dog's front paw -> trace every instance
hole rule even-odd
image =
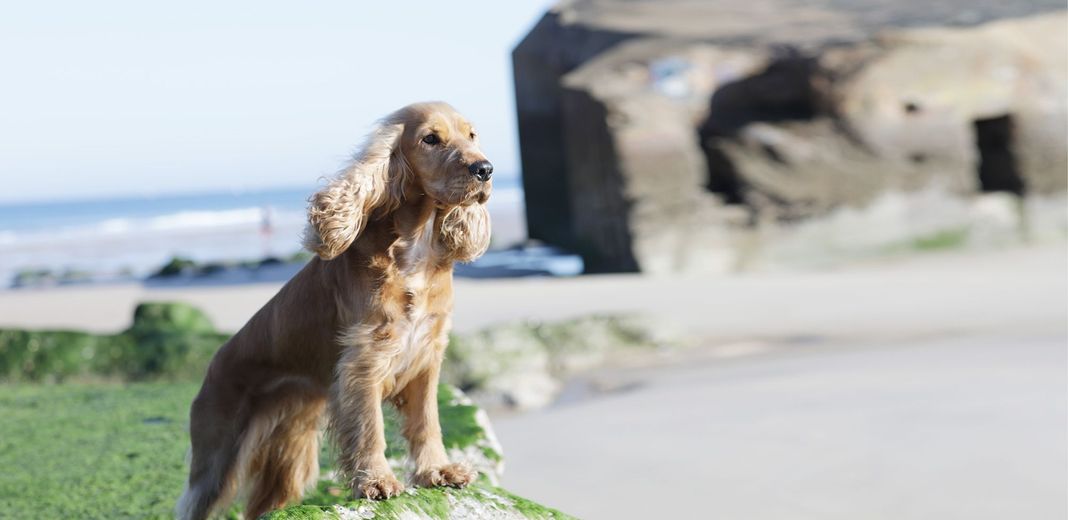
[[[365,498],[373,500],[381,500],[390,498],[398,495],[404,491],[404,485],[389,471],[378,473],[374,473],[359,479],[354,487],[356,498]]]
[[[469,466],[461,463],[450,463],[427,470],[417,472],[413,479],[416,485],[422,487],[437,487],[441,486],[458,487],[463,487],[474,481],[478,473]]]

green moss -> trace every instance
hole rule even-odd
[[[188,408],[200,384],[158,382],[129,384],[0,385],[0,475],[0,512],[13,518],[170,518],[186,476],[185,457],[188,446]],[[457,400],[451,389],[443,386],[440,392],[444,440],[447,446],[460,448],[485,443],[485,433],[476,427],[474,406],[453,403]],[[403,510],[415,510],[439,516],[447,505],[446,491],[419,490],[385,502],[373,503],[385,516]],[[324,478],[302,503],[309,507],[286,511],[287,515],[311,513],[329,515],[322,507],[352,503],[350,490]],[[391,452],[402,459],[406,452],[394,414],[385,423]],[[477,487],[508,498],[520,507],[525,503],[498,488],[491,488],[484,476]],[[334,460],[323,451],[324,471],[329,471]],[[234,506],[226,516],[236,519],[242,508]],[[314,516],[283,516],[278,518],[318,518]],[[491,451],[493,460],[499,460],[501,454]],[[467,490],[449,490],[459,496]]]
[[[561,512],[547,507],[532,501],[513,494],[501,488],[494,488],[494,492],[508,498],[512,503],[513,508],[527,518],[538,519],[548,518],[557,519],[571,519],[574,518]]]
[[[61,381],[88,369],[89,361],[87,357],[93,354],[97,339],[90,334],[71,331],[54,331],[47,333],[35,331],[15,330],[0,330],[0,378]]]
[[[957,248],[963,246],[967,241],[969,234],[968,228],[956,228],[941,231],[927,235],[914,238],[911,243],[911,249],[919,251],[931,251],[951,249]]]
[[[501,461],[502,455],[487,445],[488,440],[485,431],[477,420],[478,407],[471,404],[464,404],[458,401],[458,397],[451,386],[442,384],[439,388],[438,395],[440,421],[446,448],[452,448],[463,449],[469,446],[478,447],[487,458],[494,461]]]
[[[415,489],[389,500],[381,501],[362,501],[365,505],[369,505],[374,512],[376,517],[393,520],[397,520],[403,512],[416,512],[435,519],[446,519],[449,511],[449,505],[444,493],[426,489]]]
[[[196,308],[181,303],[155,302],[139,305],[135,311],[132,327],[120,333],[101,335],[75,331],[0,329],[0,382],[43,382],[84,381],[116,379],[132,381],[156,379],[199,381],[214,352],[227,340],[228,335],[217,332],[206,315]]]
[[[149,302],[140,304],[135,308],[132,325],[127,331],[136,335],[141,332],[156,333],[184,333],[188,334],[216,332],[215,327],[205,313],[196,307],[180,302]]]
[[[270,513],[265,518],[271,520],[328,519],[340,518],[334,507],[339,506],[349,510],[356,511],[371,518],[386,520],[398,520],[405,514],[414,513],[426,518],[447,519],[457,505],[482,508],[496,512],[511,512],[518,516],[533,519],[556,519],[565,520],[573,518],[556,510],[517,496],[500,488],[482,484],[476,484],[463,489],[441,488],[431,488],[411,489],[396,497],[383,501],[360,500],[318,505],[305,504]]]
[[[132,327],[118,334],[101,335],[72,331],[0,330],[0,384],[0,427],[0,510],[16,518],[169,518],[186,476],[188,408],[208,361],[227,336],[214,331],[208,318],[194,308],[179,304],[155,303],[139,306]],[[531,518],[567,518],[491,485],[489,478],[483,473],[475,486],[465,490],[415,490],[385,502],[351,502],[351,490],[324,478],[306,498],[303,506],[280,512],[278,518],[337,518],[332,507],[339,504],[364,504],[382,518],[395,518],[403,512],[417,512],[436,519],[449,515],[452,499],[505,500],[500,506],[519,510]],[[503,458],[478,421],[479,410],[449,385],[441,385],[438,398],[445,447],[485,456],[483,470]],[[397,411],[386,407],[387,455],[401,474],[408,449],[399,432]],[[334,459],[324,446],[320,459],[325,473],[330,471]],[[170,382],[115,384],[122,380],[191,380],[185,384]],[[21,383],[82,381],[82,383],[38,386]],[[232,507],[224,517],[240,518],[241,506]],[[108,384],[84,385],[84,381],[111,380]]]
[[[574,319],[552,322],[529,322],[511,323],[490,327],[474,333],[451,336],[442,370],[442,380],[469,392],[488,390],[490,399],[522,406],[522,403],[511,402],[508,393],[509,381],[516,376],[534,374],[559,380],[575,372],[589,369],[602,363],[614,353],[625,349],[636,350],[683,345],[685,341],[682,337],[665,334],[661,325],[636,315],[594,315]]]
[[[188,443],[186,431],[189,404],[197,389],[197,384],[154,383],[126,385],[0,385],[0,480],[0,516],[14,518],[172,518],[174,504],[182,488],[186,473],[184,459]]]
[[[333,520],[340,519],[340,516],[334,512],[333,508],[326,508],[308,505],[303,505],[289,508],[269,514],[266,518],[273,520]]]
[[[198,380],[202,378],[207,366],[215,352],[228,339],[227,335],[215,333],[150,332],[132,336],[133,348],[123,356],[118,372],[128,379],[135,380],[162,378],[173,380]]]

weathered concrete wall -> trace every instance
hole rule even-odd
[[[890,233],[870,232],[884,242],[856,241],[859,247],[884,247],[967,222],[975,213],[973,200],[983,191],[1003,191],[1035,197],[1062,197],[1066,182],[1066,20],[1064,12],[973,26],[980,21],[1056,8],[1043,2],[999,4],[953,22],[960,28],[895,28],[901,25],[929,25],[941,21],[914,2],[887,4],[881,11],[824,2],[772,14],[779,1],[756,1],[723,18],[724,5],[666,2],[653,13],[648,2],[565,2],[549,14],[516,51],[536,54],[528,41],[553,47],[561,30],[577,41],[576,33],[600,34],[609,27],[618,42],[603,50],[584,49],[594,57],[577,67],[573,61],[538,79],[553,95],[524,100],[518,78],[532,68],[516,64],[521,139],[526,140],[523,119],[541,121],[540,137],[523,147],[530,235],[581,251],[590,271],[723,271],[781,261],[802,242],[791,237],[820,229],[831,235],[856,223],[896,230]],[[1060,213],[1027,216],[1017,210],[1016,222],[1057,219]],[[850,231],[828,241],[847,250]],[[975,10],[955,0],[934,6],[933,13],[948,5]],[[929,216],[927,222],[914,222],[910,214]],[[956,208],[952,215],[930,207]],[[797,23],[781,24],[785,14]]]
[[[586,270],[594,272],[610,270],[637,271],[638,265],[633,253],[632,237],[628,217],[632,210],[626,198],[616,147],[612,133],[608,127],[609,115],[604,104],[586,91],[565,89],[561,94],[563,121],[563,139],[565,143],[584,143],[584,146],[568,146],[565,150],[566,171],[582,173],[569,175],[565,179],[567,192],[572,194],[568,203],[570,247],[582,253]]]
[[[549,11],[535,26],[512,53],[524,188],[528,200],[538,200],[537,204],[527,207],[528,236],[559,245],[572,247],[570,202],[571,197],[567,181],[565,152],[567,144],[563,137],[561,77],[597,54],[631,36],[617,31],[588,31],[584,27],[562,24],[559,12]]]

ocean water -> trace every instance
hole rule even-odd
[[[29,269],[46,269],[55,273],[86,272],[98,279],[141,277],[153,272],[175,255],[203,262],[261,259],[266,256],[288,256],[300,250],[300,237],[304,227],[306,202],[315,189],[312,185],[305,187],[242,192],[228,192],[14,204],[0,205],[0,288],[7,287],[18,271]],[[501,178],[494,181],[494,192],[488,204],[493,218],[495,247],[508,246],[525,238],[521,187],[517,181]]]

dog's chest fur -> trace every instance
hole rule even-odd
[[[445,272],[435,233],[435,211],[431,213],[421,226],[410,236],[399,239],[390,250],[396,266],[387,278],[383,296],[387,319],[393,323],[393,345],[389,373],[395,380],[398,388],[430,363],[439,361],[435,343],[445,335],[446,304],[449,273]]]

